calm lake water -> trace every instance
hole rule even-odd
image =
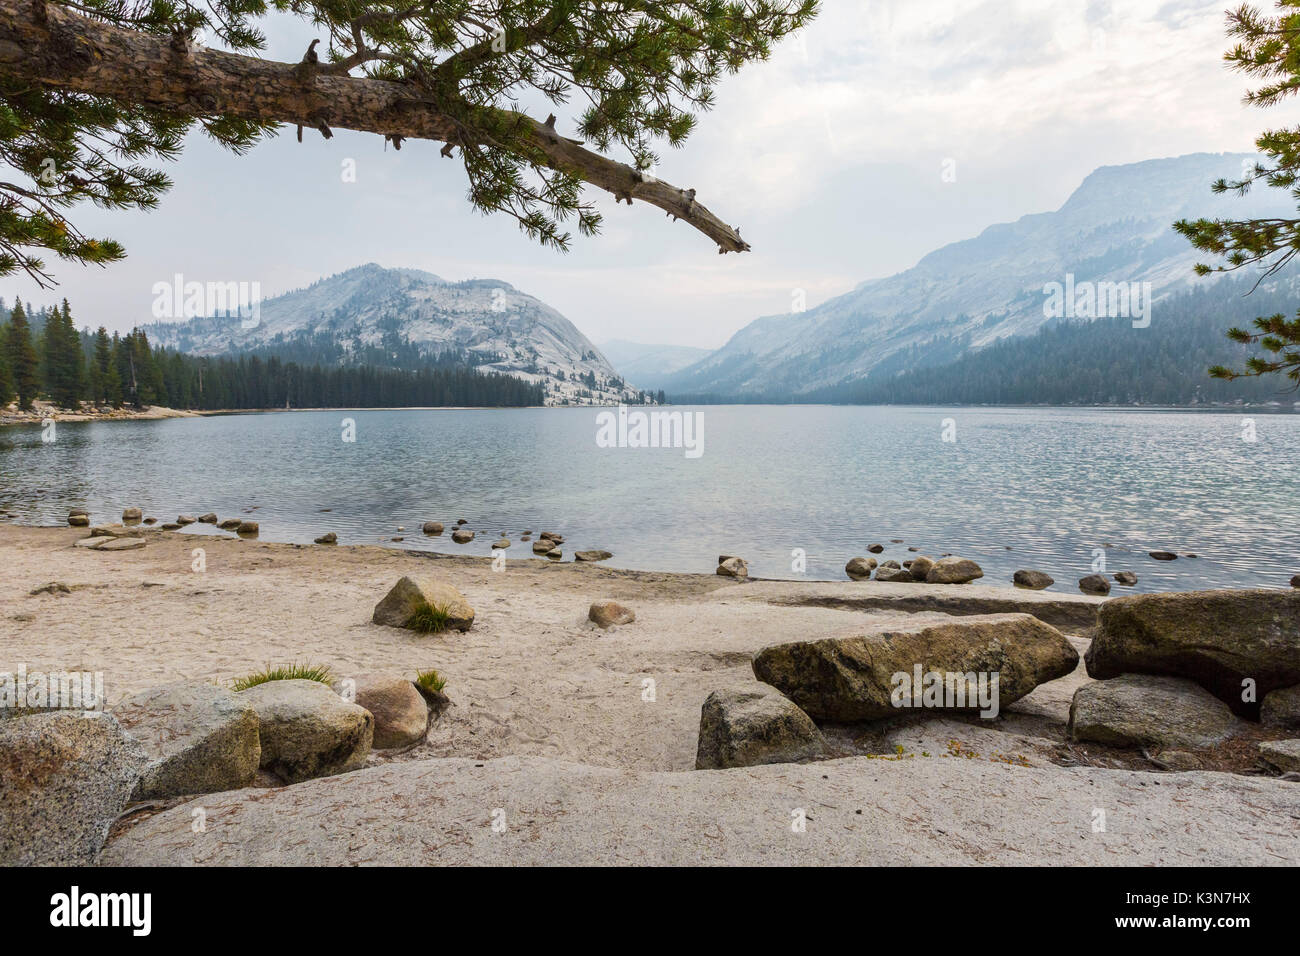
[[[607,548],[620,568],[712,572],[719,552],[745,556],[755,577],[842,579],[844,562],[878,541],[886,558],[950,552],[978,560],[986,584],[1008,583],[1017,568],[1037,568],[1058,579],[1054,589],[1072,592],[1103,549],[1107,571],[1136,570],[1141,591],[1236,586],[1283,587],[1300,568],[1300,414],[1052,409],[713,406],[669,409],[703,415],[703,455],[690,459],[681,448],[599,447],[596,409],[432,410],[273,413],[159,421],[58,424],[54,443],[43,443],[39,427],[0,429],[0,508],[21,523],[63,525],[70,506],[87,507],[96,521],[116,520],[128,504],[166,521],[180,513],[248,516],[260,522],[262,540],[307,542],[329,530],[347,542],[486,555],[501,530],[515,540],[507,559],[532,558],[523,529],[564,533],[566,561],[574,549]],[[426,519],[452,524],[463,517],[479,537],[463,546],[419,533]],[[1199,555],[1165,563],[1146,556],[1154,548]],[[355,419],[355,442],[343,441],[343,418]],[[793,569],[799,549],[806,555],[806,573]],[[405,525],[404,542],[388,541]]]

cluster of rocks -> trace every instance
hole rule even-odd
[[[1137,595],[1109,601],[1100,607],[1097,632],[1084,659],[1088,674],[1097,681],[1077,691],[1070,710],[1069,736],[1074,740],[1151,749],[1159,760],[1184,769],[1200,763],[1195,751],[1216,747],[1232,739],[1247,737],[1259,728],[1296,740],[1265,741],[1259,745],[1262,758],[1280,771],[1300,771],[1300,752],[1290,761],[1285,755],[1300,748],[1300,594],[1291,591],[1225,590]]]
[[[892,559],[881,561],[871,557],[854,557],[845,565],[845,571],[849,578],[856,581],[870,580],[874,571],[876,581],[895,583],[965,584],[984,576],[982,569],[976,562],[968,559],[947,555],[936,560],[924,555],[919,554],[901,563]],[[871,545],[867,550],[884,549],[879,545]]]
[[[1160,767],[1171,770],[1201,769],[1208,751],[1234,739],[1252,741],[1265,765],[1284,774],[1300,772],[1300,594],[1289,591],[1211,591],[1137,595],[1106,602],[1100,608],[1096,635],[1083,659],[1091,681],[1074,692],[1066,734],[1070,740],[1139,750]],[[799,762],[833,755],[817,722],[857,723],[887,720],[906,711],[977,714],[990,718],[1045,683],[1074,673],[1080,654],[1062,633],[1027,613],[965,616],[938,623],[919,622],[857,636],[792,642],[765,648],[751,662],[757,683],[720,689],[707,697],[701,713],[696,769],[716,769],[766,763]],[[998,677],[990,714],[989,697],[977,688],[980,675]]]
[[[338,682],[336,689],[314,680],[273,680],[236,692],[209,682],[187,681],[153,688],[124,700],[109,712],[55,711],[11,716],[0,710],[0,753],[4,753],[5,771],[0,777],[0,865],[83,865],[92,862],[104,844],[109,828],[131,802],[161,800],[238,789],[257,784],[282,785],[359,769],[372,751],[413,746],[424,739],[434,718],[449,703],[444,695],[393,675],[369,675]]]
[[[257,537],[260,529],[257,522],[244,519],[232,518],[219,521],[216,513],[209,513],[197,518],[184,514],[178,515],[175,521],[162,523],[158,526],[163,530],[174,531],[196,522],[216,525],[224,530],[233,531],[242,537]],[[143,515],[142,509],[135,507],[129,507],[123,510],[121,525],[101,525],[96,528],[134,528],[142,524],[152,526],[159,523],[157,518]],[[70,527],[90,527],[90,513],[84,508],[75,508],[70,510],[67,520]],[[108,548],[95,545],[96,549],[109,550],[121,550],[121,548]],[[142,542],[136,547],[144,547]],[[87,548],[93,545],[82,545]]]

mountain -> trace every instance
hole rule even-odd
[[[175,323],[157,323],[144,328],[152,343],[200,356],[249,353],[271,355],[305,364],[366,365],[412,369],[428,364],[468,364],[483,371],[500,372],[545,387],[547,405],[606,403],[640,400],[600,352],[569,320],[548,305],[500,280],[483,279],[455,282],[416,269],[388,269],[369,263],[261,303],[256,323],[222,312]]]
[[[643,389],[657,389],[667,377],[695,363],[709,354],[711,350],[686,346],[642,344],[623,340],[611,340],[601,344],[601,350],[614,368],[628,381]]]
[[[736,333],[724,347],[666,380],[662,386],[679,400],[688,395],[734,396],[783,395],[796,399],[878,375],[943,364],[1004,339],[1032,334],[1052,320],[1045,312],[1047,284],[1118,282],[1151,284],[1155,316],[1159,317],[1162,298],[1214,279],[1196,279],[1191,267],[1205,258],[1171,228],[1179,218],[1250,218],[1295,213],[1286,191],[1260,188],[1243,197],[1213,195],[1208,186],[1219,177],[1236,178],[1254,156],[1246,154],[1195,154],[1098,169],[1090,174],[1059,210],[989,227],[977,237],[947,245],[925,256],[916,266],[888,278],[869,281],[806,312],[760,318]]]

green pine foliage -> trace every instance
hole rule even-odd
[[[6,329],[5,342],[9,373],[12,378],[12,386],[20,409],[29,411],[40,390],[39,371],[39,359],[33,343],[26,312],[21,301],[16,301]]]
[[[1270,16],[1246,4],[1227,14],[1229,37],[1236,41],[1224,58],[1231,67],[1263,83],[1246,94],[1245,102],[1264,108],[1274,106],[1300,91],[1300,0],[1275,0],[1276,16]],[[1203,263],[1196,267],[1199,274],[1258,267],[1263,281],[1288,265],[1300,251],[1300,218],[1231,221],[1202,219],[1177,221],[1174,227],[1198,249],[1224,260],[1218,267]],[[1222,364],[1210,367],[1210,375],[1225,380],[1282,373],[1300,388],[1300,311],[1294,320],[1287,320],[1289,310],[1253,320],[1253,332],[1235,326],[1226,333],[1234,343],[1259,346],[1264,353],[1248,357],[1238,371]],[[1266,157],[1238,181],[1219,180],[1212,185],[1213,192],[1245,194],[1257,183],[1288,190],[1300,206],[1300,126],[1266,131],[1256,141],[1257,148]]]
[[[42,379],[45,393],[54,404],[67,409],[78,409],[86,387],[83,344],[73,322],[68,301],[64,299],[61,308],[55,308],[46,320],[42,338]]]

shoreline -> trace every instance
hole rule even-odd
[[[67,411],[39,401],[40,410],[21,412],[7,408],[0,411],[0,426],[40,425],[48,418],[57,422],[78,423],[116,421],[157,421],[184,418],[196,418],[287,413],[405,411],[504,411],[615,408],[616,404],[503,406],[352,406],[300,408],[224,409],[197,410],[152,406],[141,409],[122,408],[105,411]],[[799,408],[805,407],[852,408],[949,408],[1027,410],[1059,409],[1066,411],[1097,410],[1140,412],[1184,412],[1225,414],[1240,411],[1262,414],[1300,414],[1300,405],[1237,403],[1202,405],[1151,405],[1107,404],[1095,405],[1009,404],[933,405],[893,404],[861,405],[817,403],[750,403],[737,401],[700,404],[691,402],[627,407],[698,408]]]
[[[322,547],[144,530],[145,547],[109,553],[75,547],[87,529],[0,525],[0,669],[102,671],[110,709],[131,693],[180,680],[230,682],[264,667],[290,663],[327,665],[339,677],[438,670],[451,702],[422,743],[406,751],[372,751],[362,770],[286,786],[261,786],[137,806],[118,821],[100,860],[109,864],[629,862],[1134,864],[1285,863],[1300,853],[1300,833],[1288,825],[1296,784],[1221,770],[1159,772],[1137,755],[1064,741],[1070,703],[1077,688],[1092,683],[1081,661],[1072,674],[1040,685],[990,723],[954,715],[907,714],[871,725],[825,725],[836,757],[816,763],[694,770],[703,703],[713,691],[755,684],[752,662],[758,650],[793,640],[846,637],[882,627],[948,621],[997,608],[1050,616],[1082,655],[1100,599],[991,586],[836,582],[737,581],[716,575],[633,571],[528,558],[494,572],[490,557],[400,551],[371,545]],[[477,612],[471,629],[428,636],[371,623],[372,609],[401,575],[431,575],[454,586]],[[635,622],[602,630],[586,618],[596,600],[616,600],[637,612]],[[218,838],[186,839],[195,807],[204,807]],[[806,835],[789,833],[790,807],[811,807]],[[1092,829],[1092,807],[1105,805],[1111,817],[1110,835]],[[505,808],[510,834],[495,834],[489,826],[492,807]],[[197,547],[204,548],[204,570],[193,567]]]

